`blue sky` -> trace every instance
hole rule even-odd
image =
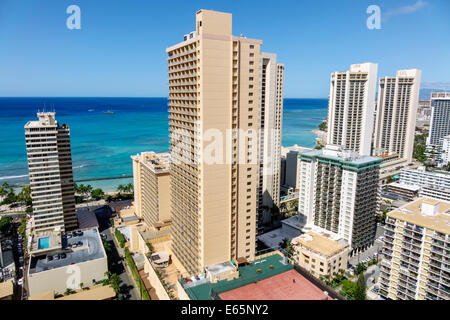
[[[394,75],[397,69],[422,68],[422,87],[440,87],[450,90],[450,0],[408,0],[384,1],[380,0],[304,1],[252,1],[248,0],[206,1],[185,0],[181,1],[126,0],[0,0],[0,96],[167,96],[167,66],[165,48],[181,41],[184,34],[194,30],[195,12],[202,8],[233,13],[233,33],[263,40],[263,51],[277,53],[279,61],[285,63],[285,97],[326,98],[328,94],[330,72],[348,69],[351,63],[379,62],[379,76]],[[69,30],[66,26],[66,8],[73,3],[81,7],[81,30]],[[365,26],[368,15],[365,11],[369,5],[380,5],[382,21],[380,30],[370,30]]]

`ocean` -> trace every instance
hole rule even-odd
[[[131,178],[108,180],[94,180],[99,178],[114,177],[126,177],[132,175],[132,164],[130,156],[145,151],[168,152],[169,142],[167,98],[0,98],[0,178],[0,185],[4,182],[14,185],[22,185],[28,183],[28,174],[24,127],[26,123],[37,119],[36,111],[56,111],[56,119],[60,124],[65,123],[70,126],[74,180],[93,180],[85,183],[109,191],[115,190],[118,185],[132,182]],[[296,144],[307,147],[314,147],[316,135],[312,132],[327,116],[327,99],[284,99],[282,146],[290,146]],[[110,110],[114,114],[104,114]]]

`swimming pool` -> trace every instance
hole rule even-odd
[[[38,249],[45,249],[49,248],[49,237],[46,237],[38,239]]]

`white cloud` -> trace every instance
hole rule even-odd
[[[416,4],[403,6],[395,9],[392,9],[381,15],[385,21],[394,16],[410,14],[418,11],[427,5],[427,2],[420,0],[419,0],[415,3]]]

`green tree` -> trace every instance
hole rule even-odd
[[[0,233],[5,234],[9,234],[12,230],[12,222],[13,218],[9,216],[3,216],[0,220]]]
[[[366,284],[364,276],[364,274],[363,272],[359,274],[357,282],[356,291],[354,297],[357,300],[366,300]]]
[[[357,284],[349,280],[346,279],[342,281],[342,291],[344,294],[352,299],[354,299],[356,294],[357,288]]]
[[[128,183],[125,187],[125,192],[126,192],[130,193],[133,192],[133,185],[130,183]]]
[[[99,200],[103,198],[105,194],[103,190],[99,188],[95,188],[97,189],[92,190],[91,195],[91,197],[95,199],[95,200]]]
[[[125,192],[125,188],[124,185],[120,184],[117,186],[117,191],[118,191],[120,195],[121,192]]]
[[[31,189],[29,185],[27,185],[23,187],[21,191],[18,195],[18,201],[23,202],[28,206],[31,206],[32,202],[31,195]]]
[[[318,125],[319,130],[324,131],[328,130],[327,129],[327,122],[325,121]]]
[[[8,194],[8,190],[9,186],[7,182],[4,182],[0,187],[0,197],[4,197]]]

